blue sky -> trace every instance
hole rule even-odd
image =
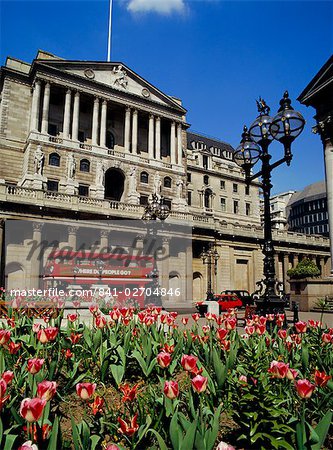
[[[261,94],[275,113],[283,90],[288,89],[295,108],[301,111],[307,121],[306,129],[294,144],[294,157],[291,166],[277,169],[273,176],[274,192],[297,189],[324,178],[323,152],[320,138],[311,133],[314,111],[300,105],[295,99],[333,52],[333,3],[329,1],[233,1],[207,0],[203,1],[171,0],[113,0],[113,27],[112,60],[123,62],[166,93],[181,98],[188,111],[187,119],[193,129],[225,140],[234,146],[238,145],[243,125],[252,123],[256,116],[255,99]],[[6,56],[10,55],[26,61],[31,61],[40,47],[67,59],[106,60],[108,7],[108,1],[21,1],[0,1],[1,32],[0,37],[1,64],[4,64]],[[282,149],[279,143],[271,146],[273,157],[280,158]]]

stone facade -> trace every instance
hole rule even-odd
[[[255,290],[257,281],[262,278],[262,256],[260,247],[263,237],[260,215],[259,184],[254,182],[247,189],[242,171],[233,161],[233,148],[225,142],[188,131],[186,112],[180,100],[166,95],[121,63],[66,61],[48,53],[39,51],[35,60],[29,64],[10,58],[1,70],[0,145],[2,160],[0,171],[0,189],[1,217],[5,219],[25,219],[31,221],[31,227],[27,227],[15,244],[10,261],[2,251],[2,268],[7,267],[7,285],[28,286],[35,268],[26,262],[24,251],[28,238],[42,239],[43,233],[35,224],[40,221],[64,223],[70,227],[62,241],[75,247],[85,226],[97,220],[96,238],[100,245],[112,243],[112,236],[104,233],[106,228],[102,221],[112,218],[141,219],[145,205],[153,193],[163,196],[172,209],[167,222],[177,225],[185,223],[193,230],[192,242],[170,256],[169,260],[160,264],[161,280],[166,287],[179,285],[183,293],[180,299],[164,298],[165,306],[190,307],[193,300],[204,299],[207,286],[207,269],[200,257],[202,250],[210,244],[215,245],[220,257],[213,278],[214,290],[235,289]],[[315,258],[324,272],[329,264],[329,244],[327,239],[275,230],[274,237],[277,251],[276,262],[277,273],[283,280],[288,291],[286,271],[303,256]],[[175,237],[166,232],[164,244],[169,245]]]

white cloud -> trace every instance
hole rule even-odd
[[[168,15],[174,12],[182,13],[185,9],[185,5],[184,0],[130,0],[127,7],[128,10],[133,13],[152,12]]]

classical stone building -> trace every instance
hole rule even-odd
[[[287,206],[290,199],[295,192],[296,191],[289,191],[277,194],[270,197],[271,209],[271,214],[272,228],[278,230],[286,230],[288,221],[287,214]],[[260,201],[260,206],[261,222],[263,225],[264,221],[264,202],[262,197]]]
[[[66,236],[61,236],[61,242],[77,250],[84,237],[87,226],[94,229],[94,239],[100,248],[117,244],[107,221],[113,219],[140,219],[152,193],[162,195],[172,211],[166,222],[176,226],[186,224],[193,235],[172,232],[166,227],[162,234],[165,250],[170,252],[170,258],[158,263],[163,287],[180,286],[182,293],[180,297],[164,296],[164,306],[189,307],[193,300],[204,299],[207,286],[207,269],[200,256],[204,248],[214,244],[219,256],[213,281],[213,290],[234,289],[256,290],[256,282],[262,278],[262,261],[261,246],[263,237],[259,208],[259,184],[255,183],[246,188],[243,173],[233,161],[233,148],[227,143],[188,131],[189,125],[186,121],[186,110],[179,99],[166,95],[122,63],[67,61],[41,50],[31,64],[9,57],[1,70],[0,141],[1,160],[0,175],[0,200],[2,227],[0,237],[4,242],[4,223],[11,219],[26,220],[24,227],[16,232],[10,248],[1,245],[2,282],[11,288],[32,286],[34,277],[38,276],[35,259],[27,260],[27,240],[42,241],[47,225],[66,225]],[[278,279],[283,280],[288,291],[286,271],[305,255],[315,258],[324,275],[330,266],[328,239],[276,230],[274,234],[276,249],[276,267]]]

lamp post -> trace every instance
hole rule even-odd
[[[169,207],[164,202],[164,197],[160,196],[154,193],[151,199],[146,206],[142,218],[143,221],[147,223],[154,221],[152,232],[154,243],[156,242],[157,230],[155,225],[157,220],[160,220],[163,228],[164,221],[169,217],[170,211]],[[161,306],[162,304],[158,280],[159,274],[156,264],[156,261],[154,257],[153,269],[152,272],[147,276],[152,279],[151,287],[152,291],[151,299],[153,303],[157,306]]]
[[[95,265],[97,269],[99,274],[100,284],[102,284],[102,277],[103,271],[105,264],[104,260],[98,259],[95,261]]]
[[[287,90],[280,102],[280,107],[274,119],[270,115],[270,109],[263,99],[259,98],[257,102],[259,115],[248,130],[245,126],[242,136],[242,140],[234,153],[234,160],[244,171],[247,185],[261,176],[264,201],[264,243],[263,247],[264,261],[264,279],[258,282],[260,297],[256,304],[260,313],[275,312],[284,309],[284,302],[277,293],[277,289],[280,284],[276,279],[274,260],[274,248],[272,236],[272,229],[270,205],[271,183],[271,174],[274,169],[284,163],[289,166],[292,159],[291,144],[303,130],[305,123],[303,116],[292,108]],[[272,157],[268,150],[273,140],[279,141],[284,147],[284,157],[274,162],[270,162]],[[261,170],[253,175],[251,173],[253,166],[260,160],[261,162]]]
[[[214,292],[212,286],[212,267],[214,264],[214,273],[216,276],[217,272],[217,262],[219,258],[219,255],[215,247],[215,246],[210,245],[207,251],[206,251],[204,247],[203,250],[200,256],[204,265],[207,265],[207,284],[206,301],[210,301],[214,300]]]

